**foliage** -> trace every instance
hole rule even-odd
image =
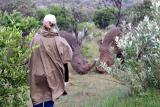
[[[117,12],[118,11],[113,8],[103,8],[105,9],[100,9],[96,11],[95,11],[94,15],[93,20],[96,26],[100,28],[105,28],[109,25],[111,24],[115,24],[116,18],[115,19],[115,15]]]
[[[88,22],[86,21],[91,22],[92,22],[93,18],[94,11],[95,11],[94,7],[92,7],[88,8],[88,5],[82,5],[84,6],[80,5],[75,8],[75,12],[77,13],[78,19],[80,23],[83,22]]]
[[[35,16],[35,7],[33,3],[33,1],[29,0],[1,0],[0,5],[0,9],[2,12],[6,12],[11,13],[15,10],[21,12],[21,14],[23,14],[25,16]]]
[[[102,36],[103,32],[98,30],[94,32],[93,33],[94,38],[95,37],[99,37]]]
[[[118,45],[122,48],[124,52],[123,53],[126,59],[125,61],[126,61],[124,66],[126,70],[132,72],[133,74],[133,78],[135,78],[135,80],[131,82],[133,82],[133,85],[135,81],[139,82],[139,85],[143,87],[141,88],[146,88],[147,86],[152,85],[153,87],[157,87],[160,88],[160,80],[156,77],[157,73],[155,72],[159,72],[159,66],[158,66],[160,63],[158,60],[160,57],[160,31],[159,26],[156,21],[152,21],[147,18],[149,17],[145,17],[144,21],[140,23],[135,31],[129,33],[123,37],[122,38],[118,43]]]
[[[159,66],[160,62],[159,57],[160,59],[160,29],[159,18],[156,18],[160,16],[159,15],[158,7],[155,6],[154,13],[153,11],[154,17],[151,21],[147,16],[142,22],[138,24],[137,28],[132,29],[131,24],[127,25],[130,30],[127,34],[121,34],[123,35],[120,39],[116,39],[119,47],[123,50],[123,54],[125,58],[125,62],[121,65],[121,61],[119,59],[115,59],[115,62],[112,68],[105,67],[107,71],[108,71],[112,74],[126,83],[130,86],[133,92],[139,92],[144,90],[150,87],[160,88],[160,77],[159,79],[160,73]]]
[[[82,7],[80,8],[81,7],[75,9],[75,13],[74,13],[77,21],[80,22],[84,22],[89,20],[88,17],[90,15],[87,14],[88,10],[83,7],[82,9]]]
[[[91,59],[95,59],[96,56],[98,56],[98,48],[96,43],[95,45],[95,41],[90,41],[92,42],[86,42],[83,48],[83,52],[84,56]]]
[[[136,6],[132,9],[133,14],[132,12],[133,16],[133,24],[137,24],[144,19],[145,16],[147,16],[151,19],[152,18],[152,14],[150,13],[152,13],[151,10],[152,12],[152,8],[149,8],[152,6],[152,2],[149,0],[144,0],[144,2],[143,3]]]
[[[59,6],[52,5],[54,6],[51,6],[45,9],[37,9],[37,18],[41,21],[43,21],[43,19],[45,15],[50,13],[51,14],[55,15],[57,20],[57,23],[61,30],[67,30],[71,28],[72,27],[73,19],[72,15],[70,10],[66,8],[65,9]]]
[[[22,38],[21,36],[22,32],[18,30],[14,27],[10,28],[11,27],[0,27],[0,60],[1,58],[0,63],[0,106],[3,107],[21,107],[19,106],[27,107],[26,101],[28,100],[28,94],[27,89],[28,91],[27,82],[27,73],[23,66],[25,60],[29,54],[30,52],[30,50],[26,48],[22,48]]]
[[[42,22],[45,15],[48,14],[49,14],[49,12],[47,8],[38,8],[36,11],[36,16],[38,20]]]
[[[101,107],[159,107],[160,103],[159,101],[160,99],[160,94],[158,90],[157,90],[149,89],[151,90],[147,90],[147,91],[142,93],[138,95],[134,95],[134,96],[128,98],[128,97],[123,99],[117,98],[104,99],[107,101],[104,103],[103,103]]]
[[[78,30],[83,30],[84,28],[88,28],[88,30],[93,31],[97,28],[96,27],[94,23],[88,22],[81,22],[83,23],[79,23],[78,26]]]
[[[49,11],[50,13],[55,15],[57,20],[57,23],[60,28],[60,29],[67,30],[72,27],[73,18],[70,11],[66,9],[61,8],[63,7],[55,6],[51,6],[49,9]]]
[[[12,12],[14,13],[10,13],[4,12],[6,13],[0,13],[0,23],[2,26],[11,27],[15,27],[22,31],[30,31],[34,28],[38,27],[39,25],[39,21],[38,21],[33,17],[28,17],[30,16],[26,17],[22,16],[23,15],[19,12],[15,11]]]

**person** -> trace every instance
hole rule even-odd
[[[65,93],[66,95],[65,88],[65,81],[67,81],[68,81],[68,76],[66,80],[65,75],[65,71],[66,67],[68,70],[67,64],[71,61],[72,57],[72,52],[71,48],[67,42],[66,40],[59,36],[59,31],[57,26],[56,25],[56,19],[54,15],[50,14],[49,14],[44,17],[43,23],[43,27],[39,30],[37,32],[33,38],[30,46],[32,50],[31,59],[30,57],[28,65],[29,69],[29,76],[30,94],[33,106],[34,107],[54,107],[54,100],[58,98]]]

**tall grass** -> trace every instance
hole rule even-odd
[[[142,93],[138,95],[123,99],[118,99],[120,98],[115,97],[108,99],[106,99],[106,100],[102,105],[101,107],[160,107],[160,91],[156,90],[149,90],[149,91]]]

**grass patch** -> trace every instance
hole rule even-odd
[[[99,53],[97,52],[99,52],[97,44],[96,45],[95,41],[90,41],[92,42],[86,42],[84,47],[83,50],[84,55],[88,58],[93,59],[97,57],[98,57]]]
[[[86,75],[77,75],[75,74],[71,75],[70,82],[71,83],[66,89],[68,93],[68,95],[67,96],[59,97],[61,98],[57,101],[55,101],[55,106],[58,107],[102,107],[103,102],[104,104],[104,99],[106,102],[106,98],[110,99],[113,96],[119,96],[119,98],[122,98],[123,95],[123,99],[126,96],[128,96],[128,92],[131,91],[126,87],[111,81],[115,81],[114,80],[111,76],[107,75],[99,75],[93,72]]]
[[[82,29],[87,28],[92,31],[95,29],[96,29],[96,27],[94,23],[92,22],[83,22],[78,24],[78,29],[80,30],[84,30]]]
[[[157,90],[147,90],[149,91],[140,94],[136,96],[131,97],[123,99],[120,99],[115,97],[108,99],[106,99],[106,102],[105,100],[101,107],[160,107],[160,92]]]

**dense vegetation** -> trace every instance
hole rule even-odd
[[[27,94],[27,89],[28,91],[27,84],[27,73],[23,65],[25,60],[29,54],[30,53],[28,49],[24,48],[22,48],[22,35],[21,37],[22,32],[14,27],[0,27],[0,60],[1,58],[0,63],[0,106],[3,107],[14,107],[27,106],[26,101],[27,99],[28,101]]]
[[[132,11],[133,11],[132,15],[133,13],[133,21],[132,21],[134,25],[137,24],[144,19],[145,16],[148,16],[151,20],[153,17],[151,11],[152,11],[152,7],[150,6],[152,6],[152,2],[149,0],[144,0],[144,3],[138,5],[134,7]]]
[[[138,93],[144,91],[148,88],[152,87],[160,89],[160,81],[159,74],[160,76],[159,65],[160,63],[158,59],[160,58],[160,23],[159,14],[160,14],[158,10],[159,6],[155,5],[152,12],[153,19],[148,19],[150,18],[146,16],[143,21],[140,22],[137,27],[133,29],[130,23],[128,26],[129,32],[122,34],[123,35],[119,40],[117,39],[118,46],[123,50],[123,54],[125,58],[124,62],[121,66],[121,62],[119,59],[115,59],[115,64],[110,68],[106,67],[107,71],[114,75],[116,77],[123,81],[123,82],[128,84],[131,88],[133,93]]]
[[[27,45],[22,48],[22,32],[31,32],[39,26],[39,21],[32,17],[27,17],[23,16],[20,12],[14,11],[12,13],[2,12],[0,14],[0,25],[1,23],[0,30],[0,60],[0,106],[3,107],[17,107],[24,106],[22,107],[29,105],[25,102],[28,100],[28,97],[27,72],[24,67],[24,65],[26,58],[30,56],[29,55],[30,51]],[[27,44],[29,44],[29,39],[32,36],[28,36],[25,40]]]
[[[98,10],[94,13],[94,17],[93,20],[96,26],[100,28],[105,28],[111,24],[115,24],[116,20],[115,15],[117,11],[113,8],[107,8]]]
[[[8,13],[6,12],[2,13],[1,11],[0,16],[0,24],[1,26],[10,27],[14,27],[22,31],[26,31],[30,32],[32,30],[37,28],[38,26],[39,28],[39,21],[34,18],[35,17],[31,17],[27,16],[29,17],[24,17],[20,12],[14,11],[12,13]]]
[[[137,96],[138,95],[135,95],[129,98],[124,98],[122,99],[117,97],[113,97],[104,102],[101,107],[159,107],[160,105],[160,101],[159,103],[160,97],[160,92],[158,90],[150,89],[151,90],[147,90],[147,91],[142,93]]]
[[[36,14],[34,3],[33,4],[32,0],[1,0],[0,3],[0,9],[2,12],[6,12],[11,13],[13,12],[13,10],[19,11],[23,16],[35,16]]]
[[[37,18],[41,21],[42,21],[45,15],[48,14],[54,14],[55,15],[57,19],[57,23],[61,30],[69,30],[72,26],[74,19],[73,21],[73,17],[70,10],[62,8],[63,7],[57,6],[52,6],[48,7],[48,9],[38,9],[37,12]]]
[[[104,104],[104,106],[121,107],[134,107],[134,104],[139,104],[143,107],[150,107],[151,103],[157,103],[159,99],[159,91],[148,91],[149,88],[160,89],[160,66],[159,68],[160,60],[160,17],[159,6],[156,5],[152,6],[151,2],[147,0],[144,3],[134,7],[126,12],[125,12],[124,16],[128,22],[122,25],[124,29],[126,28],[130,31],[123,32],[123,36],[119,40],[117,39],[118,46],[123,50],[123,54],[125,58],[125,61],[123,65],[119,64],[121,63],[119,59],[115,59],[115,63],[110,69],[104,65],[102,65],[108,72],[118,79],[131,88],[132,96],[134,93],[134,97],[127,100],[122,101],[122,103],[118,103],[119,99],[115,102],[111,103],[111,105]],[[22,47],[22,32],[34,32],[41,25],[44,16],[49,13],[54,14],[57,18],[58,25],[61,30],[68,30],[73,26],[74,21],[71,10],[67,8],[63,8],[60,6],[51,6],[47,8],[40,9],[36,9],[29,0],[23,2],[20,0],[22,2],[18,2],[21,8],[18,7],[17,2],[13,2],[1,5],[0,6],[1,10],[0,15],[0,76],[0,107],[14,107],[27,106],[28,96],[27,76],[27,72],[24,67],[24,63],[27,57],[29,57],[30,51],[28,48],[29,40],[33,34],[27,37],[26,42],[26,47]],[[90,31],[93,31],[93,37],[99,37],[104,34],[99,28],[105,28],[115,23],[115,15],[117,11],[113,8],[106,8],[104,9],[98,9],[95,11],[93,21],[96,24],[85,22],[87,15],[82,12],[78,10],[76,14],[79,14],[81,18],[79,20],[78,25],[78,29],[81,30],[85,27],[88,27]],[[87,44],[84,49],[84,54],[88,57],[94,57],[93,50],[91,48],[97,44],[93,43],[95,44],[91,47]],[[146,100],[151,101],[143,104],[140,102],[145,102]],[[157,97],[153,100],[151,98],[153,97]]]

